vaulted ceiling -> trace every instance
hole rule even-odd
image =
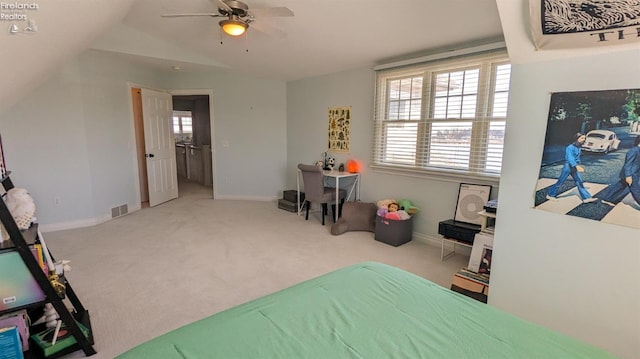
[[[57,0],[53,2],[41,2],[38,9],[26,11],[29,19],[34,19],[38,27],[38,33],[0,34],[1,51],[0,64],[4,70],[4,85],[0,91],[0,113],[32,89],[61,66],[88,48],[104,51],[168,71],[175,65],[186,71],[220,70],[241,72],[249,75],[279,79],[286,81],[352,69],[444,49],[503,39],[501,24],[495,0],[245,0],[250,11],[256,9],[256,19],[245,36],[233,38],[221,33],[217,18],[207,16],[195,17],[165,18],[162,14],[192,12],[217,13],[218,0],[95,0],[89,1]],[[295,13],[292,17],[260,17],[260,9],[283,6]],[[20,27],[27,23],[17,21]]]

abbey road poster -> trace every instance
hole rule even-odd
[[[601,0],[595,1],[573,0],[529,0],[530,8],[530,23],[533,40],[537,49],[556,49],[594,47],[640,42],[640,0]]]
[[[611,90],[551,93],[545,141],[539,175],[536,187],[534,208],[541,210],[640,229],[640,89]]]

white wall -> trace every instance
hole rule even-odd
[[[372,131],[370,124],[373,108],[372,104],[373,96],[373,73],[367,69],[339,73],[287,83],[287,183],[289,189],[296,189],[297,163],[313,164],[317,161],[323,159],[323,153],[327,151],[328,145],[328,107],[352,107],[352,114],[351,133],[353,134],[350,153],[328,153],[335,158],[337,164],[346,163],[349,159],[366,160],[370,151],[369,147]],[[368,169],[363,168],[364,174]]]
[[[640,83],[640,43],[634,46],[601,48],[590,51],[583,49],[572,51],[534,51],[528,35],[527,0],[499,0],[498,4],[510,55],[516,62],[513,67],[511,96],[499,200],[499,224],[496,229],[489,304],[508,311],[524,318],[599,346],[616,355],[627,358],[640,358],[640,284],[637,267],[640,262],[640,230],[533,209],[534,194],[541,161],[551,92],[637,88]]]
[[[38,219],[44,231],[92,225],[111,219],[111,207],[127,204],[131,211],[141,207],[137,196],[138,182],[129,83],[160,89],[214,89],[214,149],[217,159],[214,170],[217,198],[276,200],[285,186],[286,156],[286,85],[281,81],[254,79],[228,73],[214,74],[174,74],[150,70],[146,67],[100,51],[88,50],[70,62],[27,97],[0,116],[1,132],[7,164],[15,185],[29,190],[36,201]],[[55,197],[60,199],[60,205],[53,204]]]
[[[32,193],[37,205],[36,215],[44,230],[75,227],[94,224],[111,217],[110,208],[116,205],[128,204],[130,208],[140,205],[135,200],[135,181],[133,157],[130,152],[135,149],[131,130],[132,116],[126,81],[135,81],[153,84],[156,77],[153,72],[141,67],[114,60],[104,61],[99,53],[86,52],[68,63],[41,86],[3,114],[0,118],[6,160],[16,186],[27,188]],[[60,205],[53,204],[55,197],[60,199]]]
[[[640,82],[640,72],[630,70],[637,65],[640,53],[632,51],[614,55],[601,55],[513,66],[511,98],[501,184],[499,222],[494,243],[490,303],[525,318],[590,342],[625,357],[636,358],[640,356],[640,283],[637,276],[637,266],[640,261],[640,230],[590,220],[536,210],[532,208],[546,130],[550,92],[636,88]]]
[[[165,85],[173,90],[180,89],[213,89],[213,125],[212,148],[215,154],[214,174],[215,198],[225,199],[275,200],[282,195],[284,189],[287,151],[286,146],[286,84],[282,81],[252,78],[240,74],[212,72],[208,73],[173,73],[168,77]]]
[[[36,215],[38,219],[49,223],[81,219],[93,216],[92,187],[90,177],[90,161],[87,151],[86,126],[84,118],[84,107],[82,103],[82,82],[78,58],[70,63],[39,88],[8,111],[0,118],[2,142],[7,169],[12,172],[11,178],[15,186],[28,189],[36,203]],[[60,197],[60,206],[54,207],[54,197]]]

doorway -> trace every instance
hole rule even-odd
[[[202,175],[198,178],[198,182],[188,176],[177,176],[178,195],[181,197],[193,193],[202,194],[206,192],[206,197],[213,198],[215,194],[214,167],[215,159],[213,149],[213,120],[212,101],[213,97],[212,90],[176,90],[170,92],[172,99],[191,101],[198,100],[194,104],[194,111],[198,120],[194,127],[197,134],[193,137],[198,141],[190,143],[195,148],[175,146],[176,156],[180,155],[184,156],[193,153],[192,162],[200,150],[200,155],[204,160],[200,159],[199,162],[202,169]],[[142,87],[131,84],[130,88],[132,104],[134,130],[141,208],[149,208],[149,178],[146,164],[147,160],[145,150],[144,118],[142,100]],[[176,167],[180,166],[176,162]]]
[[[176,163],[178,178],[178,184],[180,191],[199,191],[198,186],[210,191],[210,196],[213,196],[212,148],[210,98],[209,94],[173,94],[172,98],[174,115],[174,132],[176,147]]]

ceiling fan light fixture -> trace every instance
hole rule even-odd
[[[219,22],[219,24],[225,33],[232,36],[239,36],[245,33],[248,27],[248,24],[242,21],[231,19],[227,19]]]

